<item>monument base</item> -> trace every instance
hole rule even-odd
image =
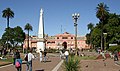
[[[39,42],[41,41],[37,42],[37,52],[39,52],[41,51],[39,50],[44,51],[45,47],[45,43],[43,42]]]

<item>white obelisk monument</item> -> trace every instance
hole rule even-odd
[[[40,12],[39,24],[38,35],[37,50],[38,53],[40,50],[44,51],[45,47],[44,32],[44,21],[43,12],[44,14],[43,9],[41,9]]]

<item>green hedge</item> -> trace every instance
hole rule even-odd
[[[60,51],[57,49],[47,49],[47,53],[58,53]]]
[[[108,50],[109,51],[114,52],[115,51],[119,51],[120,53],[120,45],[116,45],[118,46],[110,46]]]

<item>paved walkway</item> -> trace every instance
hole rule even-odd
[[[80,71],[120,71],[120,61],[117,62],[114,62],[114,60],[110,58],[105,59],[107,60],[100,59],[94,60],[81,60],[80,63]],[[83,53],[87,56],[98,56],[99,54],[95,52],[90,52],[84,51],[86,52],[81,52]],[[63,67],[64,68],[65,67],[61,66],[58,71],[64,71]],[[118,59],[120,60],[120,58]]]
[[[120,71],[120,61],[116,64],[113,59],[108,58],[107,60],[106,58],[105,62],[103,59],[91,60],[81,60],[80,63],[80,67],[81,71]],[[50,54],[48,55],[49,57],[46,63],[42,62],[43,63],[39,62],[39,59],[38,58],[34,60],[33,61],[33,71],[40,70],[40,69],[44,69],[44,71],[63,71],[63,67],[61,65],[63,61],[61,61],[61,58],[60,60],[59,55],[54,54]],[[0,67],[0,71],[16,71],[16,67],[15,69],[14,65],[11,64],[6,66]],[[22,64],[22,71],[26,71],[26,64]],[[95,53],[87,52],[88,53],[84,52],[87,56],[87,54],[92,55],[94,54],[95,56]]]
[[[40,69],[44,69],[44,71],[52,71],[56,67],[58,69],[59,66],[57,66],[60,63],[61,60],[60,59],[58,55],[55,55],[55,54],[50,54],[49,58],[48,59],[46,63],[43,62],[41,63],[41,62],[39,62],[39,59],[37,58],[37,59],[33,60],[33,71],[40,70]],[[14,65],[10,64],[11,65],[3,66],[3,67],[0,67],[0,71],[16,71],[16,68],[14,67]],[[22,64],[22,71],[26,71],[26,64]],[[57,67],[56,66],[57,66]]]
[[[117,62],[118,64],[115,63],[113,59],[109,58],[105,59],[107,60],[102,59],[92,60],[82,60],[80,61],[81,71],[120,71],[120,64],[119,66],[120,62],[120,61]],[[99,54],[95,52],[83,52],[87,55],[93,56],[98,56]],[[92,55],[90,55],[90,54],[91,54]]]
[[[116,64],[113,59],[109,59],[111,58],[107,59],[104,61],[103,59],[93,60],[81,60],[80,64],[81,66],[81,70],[84,71],[120,71],[120,65]]]

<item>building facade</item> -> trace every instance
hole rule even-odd
[[[74,49],[75,47],[75,35],[71,34],[67,32],[66,32],[62,34],[57,34],[54,36],[47,36],[45,37],[46,41],[45,44],[46,48],[59,49],[63,48],[63,46],[66,46],[68,50],[69,49],[71,48]],[[86,37],[84,36],[78,36],[77,39],[77,48],[82,49],[90,49],[90,47],[89,47],[87,43],[86,45]],[[37,48],[37,44],[38,40],[41,40],[37,38],[39,37],[33,36],[32,35],[29,39],[29,47],[32,48]],[[23,47],[26,48],[27,48],[27,41],[28,43],[27,39],[25,39]]]

